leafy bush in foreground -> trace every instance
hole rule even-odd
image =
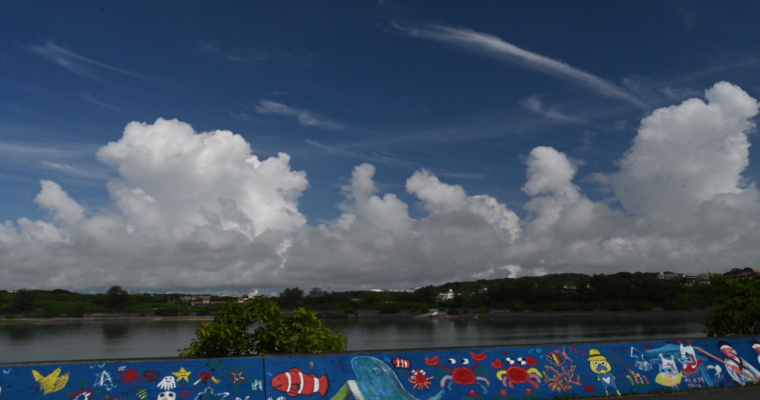
[[[212,322],[203,322],[200,328],[196,330],[196,337],[188,348],[180,351],[180,357],[215,357],[275,353],[316,353],[345,350],[347,346],[347,338],[340,333],[331,331],[315,313],[301,308],[296,309],[292,316],[285,316],[278,305],[264,297],[256,297],[243,306],[230,301],[223,306]],[[251,332],[248,328],[255,323],[263,324]]]
[[[704,320],[705,329],[708,336],[753,335],[760,335],[760,280],[754,280],[746,282],[735,281],[732,277],[722,275],[710,274],[711,285],[720,289],[723,295],[716,303],[712,309],[713,315]]]

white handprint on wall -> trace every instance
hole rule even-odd
[[[172,376],[166,376],[158,383],[157,387],[163,390],[170,390],[175,388],[176,387],[175,378]]]

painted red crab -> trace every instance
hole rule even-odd
[[[495,368],[502,369],[496,375],[498,379],[502,380],[503,385],[514,389],[514,384],[530,383],[534,388],[538,388],[541,381],[542,373],[536,368],[526,368],[526,364],[532,366],[537,364],[537,360],[530,357],[526,360],[520,357],[515,360],[510,357],[505,357],[510,366],[504,366],[500,359],[495,361],[490,365]]]
[[[428,378],[425,371],[421,369],[412,370],[412,376],[407,380],[411,383],[413,383],[413,389],[430,389],[431,382],[434,378],[432,377]]]
[[[487,386],[490,386],[490,382],[487,378],[477,376],[473,371],[480,361],[484,361],[487,357],[485,353],[476,354],[471,352],[471,356],[476,362],[471,368],[467,367],[469,363],[469,359],[462,359],[461,361],[464,366],[452,369],[446,366],[439,364],[439,359],[437,355],[431,359],[425,358],[426,365],[435,366],[439,366],[453,373],[450,375],[445,375],[441,380],[441,387],[449,389],[452,383],[456,383],[460,385],[471,385],[476,384],[480,386],[484,394],[488,394]],[[450,357],[449,364],[456,365],[456,360]],[[481,384],[479,381],[485,382],[485,385]],[[445,385],[448,381],[448,386]]]

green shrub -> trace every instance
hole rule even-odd
[[[704,320],[705,329],[708,337],[738,335],[760,335],[760,325],[758,316],[760,315],[760,280],[755,279],[745,282],[737,281],[724,275],[710,274],[711,285],[720,291],[721,295],[712,309],[713,315]]]
[[[399,313],[401,311],[397,304],[393,303],[381,303],[377,308],[379,309],[380,313],[380,314],[384,314]]]
[[[550,311],[550,306],[546,303],[540,303],[538,304],[534,304],[530,305],[528,309],[531,311],[536,312],[543,312]]]
[[[593,311],[599,308],[599,304],[594,302],[590,302],[588,303],[584,303],[581,305],[581,309],[585,311]]]
[[[84,316],[85,309],[85,305],[80,303],[70,303],[61,307],[61,313],[68,317],[80,318]]]
[[[562,312],[567,311],[571,311],[575,310],[579,308],[579,304],[572,302],[554,302],[556,303],[552,303],[551,308],[552,311],[560,311]]]
[[[473,313],[478,314],[489,314],[491,311],[487,309],[480,309],[482,310],[477,310]]]
[[[331,331],[315,313],[301,308],[296,309],[292,316],[286,316],[277,304],[263,297],[257,297],[243,306],[230,302],[222,306],[214,321],[202,323],[200,328],[196,330],[196,337],[188,348],[181,351],[180,357],[215,357],[275,353],[316,353],[346,350],[348,338],[338,332]],[[255,323],[261,324],[253,332],[249,331],[249,327]]]
[[[154,313],[155,315],[160,316],[175,316],[179,315],[179,310],[175,308],[164,307],[162,308],[158,308]]]
[[[634,304],[634,309],[638,311],[650,311],[654,309],[654,305],[648,302],[644,301],[639,301]]]
[[[430,312],[429,308],[425,307],[424,307],[420,309],[420,313],[423,314],[428,313]]]
[[[456,309],[449,309],[447,313],[447,315],[454,316],[456,316],[460,314],[458,310]]]
[[[3,317],[6,319],[15,319],[18,318],[14,315],[11,314],[7,314]]]
[[[513,312],[514,311],[520,312],[525,310],[525,305],[519,302],[515,302],[510,308]]]
[[[683,300],[671,300],[663,303],[662,308],[666,310],[690,310],[694,307],[687,301]]]
[[[607,303],[607,309],[613,311],[620,311],[625,310],[626,306],[625,302],[618,300]]]

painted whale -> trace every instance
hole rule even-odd
[[[357,356],[352,359],[352,366],[357,378],[356,382],[361,392],[366,400],[418,400],[404,389],[395,373],[390,367],[380,360],[372,357],[362,356]],[[438,394],[427,400],[440,400],[444,393],[442,389]]]

